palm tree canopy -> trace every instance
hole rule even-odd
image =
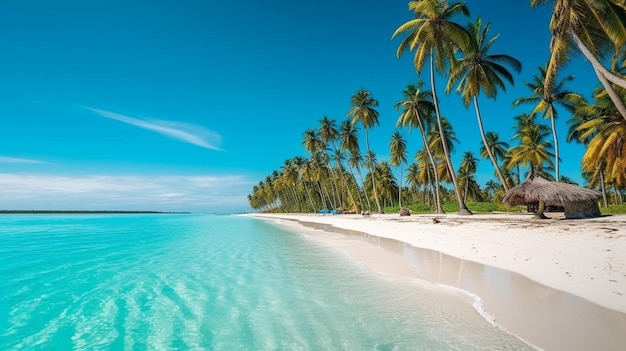
[[[487,36],[490,25],[489,23],[482,27],[482,21],[480,16],[475,23],[468,24],[469,31],[471,40],[469,45],[462,51],[463,57],[457,60],[456,64],[452,68],[446,90],[449,93],[451,89],[457,81],[459,82],[456,91],[460,93],[466,105],[471,103],[472,98],[477,97],[482,90],[487,97],[495,98],[499,89],[506,91],[505,80],[514,85],[513,75],[506,69],[505,64],[511,67],[517,72],[521,72],[521,63],[516,59],[508,55],[501,54],[493,55],[489,55],[488,51],[499,36],[498,34],[487,41]]]
[[[406,51],[415,51],[414,62],[415,67],[419,74],[433,51],[437,53],[436,66],[439,71],[443,71],[446,65],[446,59],[454,57],[454,53],[457,49],[466,47],[469,42],[467,32],[459,25],[448,20],[459,14],[469,17],[469,11],[466,5],[460,2],[451,4],[446,0],[419,0],[409,2],[408,9],[414,13],[415,18],[406,22],[396,29],[391,38],[406,34],[398,48],[396,54],[398,58]]]
[[[320,125],[318,129],[318,132],[322,142],[327,143],[331,142],[337,139],[339,135],[339,133],[336,128],[336,121],[326,116],[319,120]]]
[[[353,95],[351,100],[352,106],[348,112],[348,116],[352,118],[352,124],[356,124],[359,120],[363,124],[364,128],[369,128],[379,124],[379,112],[372,108],[379,105],[378,101],[373,98],[370,92],[362,89]]]
[[[408,127],[420,127],[420,120],[423,126],[431,123],[432,116],[434,112],[434,104],[432,100],[432,92],[422,90],[423,83],[420,79],[416,87],[413,83],[409,83],[403,93],[403,99],[397,102],[394,106],[396,110],[403,109],[397,121],[396,126]]]
[[[406,141],[400,133],[396,131],[393,134],[390,141],[390,161],[391,165],[396,166],[403,164],[407,162],[407,146]]]
[[[489,131],[485,134],[485,138],[487,141],[487,145],[491,150],[492,153],[496,158],[501,160],[504,159],[509,147],[508,143],[499,140],[499,134]],[[486,147],[484,144],[481,139],[480,156],[486,159],[488,156]]]
[[[539,74],[534,74],[533,81],[523,83],[532,91],[532,96],[522,97],[517,99],[513,102],[513,106],[516,107],[522,104],[526,104],[531,103],[536,105],[531,114],[542,113],[544,118],[557,118],[557,112],[554,105],[558,105],[564,108],[569,112],[574,113],[576,107],[585,103],[585,98],[579,94],[565,89],[565,84],[574,80],[574,75],[569,75],[565,77],[555,85],[554,84],[549,92],[545,88],[544,82],[546,78],[546,66],[538,66]]]

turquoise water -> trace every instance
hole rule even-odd
[[[188,215],[0,215],[0,350],[526,350],[530,348],[514,337],[492,326],[472,310],[470,298],[460,293],[413,282],[385,280],[343,253],[323,247],[306,237],[258,219],[234,216]]]

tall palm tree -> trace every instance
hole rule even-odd
[[[489,158],[487,148],[489,148],[496,161],[500,166],[506,158],[507,152],[508,152],[509,144],[506,142],[499,140],[499,134],[489,131],[487,131],[485,135],[485,139],[488,145],[485,145],[481,139],[480,144],[480,150],[479,148],[481,158]],[[507,181],[512,181],[509,173],[503,175]]]
[[[352,124],[355,124],[360,121],[364,128],[367,153],[370,154],[371,152],[369,144],[368,129],[379,124],[378,118],[380,114],[373,108],[378,106],[378,101],[373,98],[370,92],[363,89],[358,90],[352,97],[351,102],[352,106],[348,112],[348,116],[352,118]],[[377,206],[377,213],[382,214],[383,212],[378,195],[375,183],[375,177],[372,177],[374,198]],[[369,171],[373,174],[371,167]]]
[[[329,143],[331,144],[333,152],[336,149],[334,141],[338,138],[338,132],[336,128],[336,124],[335,120],[330,118],[326,116],[324,116],[318,121],[320,124],[317,131],[321,141],[323,144],[322,152],[328,160],[328,166],[330,170],[331,168],[330,161],[332,160],[327,151]],[[331,171],[331,180],[332,182],[338,197],[339,197],[339,204],[342,204],[341,198],[338,187],[334,172]]]
[[[539,67],[539,74],[535,75],[533,81],[524,83],[532,92],[531,96],[519,98],[513,102],[513,106],[517,106],[521,104],[530,103],[536,104],[532,113],[542,113],[544,118],[549,118],[551,121],[555,159],[555,179],[560,182],[559,160],[559,146],[555,121],[558,116],[557,105],[572,113],[577,105],[583,104],[585,100],[583,96],[568,90],[565,90],[564,85],[575,78],[571,75],[567,76],[556,84],[552,86],[552,91],[546,91],[544,83],[546,76],[546,67]]]
[[[530,177],[538,174],[550,178],[545,172],[545,165],[553,167],[552,159],[553,155],[550,150],[552,146],[550,142],[545,140],[550,132],[542,132],[541,126],[536,124],[524,127],[514,138],[519,140],[519,145],[513,147],[508,151],[509,161],[506,167],[510,169],[520,163],[521,167],[529,166]]]
[[[465,48],[469,43],[470,39],[466,30],[462,26],[449,20],[458,14],[468,16],[469,12],[465,4],[459,2],[451,4],[446,0],[418,0],[409,2],[409,10],[414,12],[415,18],[406,22],[396,29],[392,36],[392,40],[399,35],[407,34],[398,47],[396,55],[400,57],[405,51],[416,51],[413,62],[419,76],[426,61],[430,61],[430,79],[437,122],[441,136],[441,141],[445,139],[435,84],[435,68],[441,73],[446,67],[447,63],[454,60],[455,53],[458,48]],[[456,197],[459,204],[459,214],[472,214],[465,204],[460,193],[450,155],[445,143],[443,143],[445,161],[450,173]]]
[[[357,134],[358,130],[356,126],[352,124],[351,119],[346,119],[341,123],[340,128],[339,136],[340,148],[349,152],[350,156],[348,160],[348,164],[351,174],[356,186],[360,204],[362,210],[364,206],[362,199],[361,192],[352,168],[356,167],[362,183],[363,183],[362,173],[360,169],[361,162],[360,159],[360,154]],[[370,208],[369,199],[368,201],[368,208]]]
[[[407,148],[406,141],[400,133],[396,131],[392,135],[390,142],[390,164],[395,167],[399,167],[400,171],[399,184],[398,198],[399,202],[398,202],[400,209],[402,206],[402,202],[401,200],[402,196],[401,192],[402,186],[402,165],[408,161],[407,156]]]
[[[621,50],[626,43],[626,7],[623,1],[609,0],[551,0],[554,5],[553,11],[549,27],[552,34],[552,40],[550,45],[551,57],[546,69],[545,90],[549,93],[556,81],[559,69],[567,62],[574,47],[578,48],[592,65],[595,72],[622,117],[626,120],[626,106],[611,84],[612,83],[626,89],[626,80],[605,68],[601,62],[607,50],[617,49]],[[529,4],[533,7],[547,4],[550,0],[531,0]]]
[[[318,168],[319,179],[320,181],[325,179],[324,175],[330,175],[331,172],[328,172],[329,164],[329,159],[327,156],[325,149],[326,147],[318,132],[312,128],[308,128],[303,134],[302,146],[312,155],[311,161],[313,161]],[[331,191],[334,201],[330,201],[333,208],[337,208],[337,200],[335,192]],[[321,169],[322,165],[326,170]]]
[[[460,181],[464,184],[464,200],[467,201],[467,197],[470,186],[472,182],[476,183],[475,179],[472,178],[477,170],[477,164],[479,160],[475,157],[472,152],[466,151],[463,155],[460,167],[459,168],[459,174],[464,176],[458,178],[463,178],[464,181]]]
[[[446,118],[442,118],[441,123],[445,142],[442,142],[441,135],[443,134],[436,130],[431,130],[428,135],[428,144],[433,153],[433,157],[435,158],[436,168],[439,180],[448,183],[453,183],[456,176],[451,174],[446,162],[437,162],[445,158],[445,150],[447,149],[451,153],[455,153],[455,148],[454,144],[459,142],[450,122]]]
[[[419,80],[417,86],[411,83],[408,84],[406,89],[402,91],[403,99],[396,103],[395,107],[396,111],[402,107],[402,111],[397,121],[396,126],[409,126],[409,133],[411,127],[416,126],[419,128],[423,146],[431,163],[432,168],[435,169],[435,162],[426,138],[428,126],[432,125],[432,120],[434,109],[431,92],[422,90],[423,81]],[[439,180],[435,171],[435,183],[437,184],[435,192],[436,213],[443,213],[439,191]]]
[[[513,84],[513,76],[504,65],[510,65],[516,72],[521,72],[521,63],[516,59],[508,55],[501,54],[491,55],[487,53],[499,35],[486,39],[490,26],[489,22],[483,28],[480,16],[475,23],[468,24],[468,30],[471,35],[470,44],[461,51],[462,56],[452,68],[446,90],[450,91],[454,84],[459,83],[456,91],[460,93],[466,106],[473,100],[479,128],[483,144],[487,145],[481,114],[478,101],[478,97],[482,91],[487,97],[495,99],[499,89],[506,90],[504,80]],[[487,148],[486,150],[505,191],[508,191],[508,185],[491,150]]]

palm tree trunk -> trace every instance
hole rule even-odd
[[[574,40],[583,54],[592,65],[596,74],[621,116],[626,120],[626,106],[621,98],[611,84],[611,82],[625,89],[626,89],[626,80],[623,79],[616,76],[605,68],[597,59],[585,45],[575,32],[571,31],[571,34]]]
[[[444,213],[444,211],[441,202],[439,191],[439,183],[438,176],[436,170],[436,165],[431,151],[426,138],[426,134],[424,126],[422,122],[421,118],[418,118],[419,127],[424,147],[427,153],[429,159],[434,170],[435,170],[434,174],[435,182],[435,192],[434,190],[435,197],[436,209],[436,213]],[[427,174],[429,174],[428,169],[427,165]],[[416,110],[416,114],[419,115]]]
[[[547,219],[549,218],[545,216],[544,212],[545,208],[545,204],[543,200],[540,199],[538,209],[535,215],[536,218],[543,219]]]
[[[451,160],[442,124],[438,101],[436,93],[434,71],[433,51],[431,49],[430,58],[430,74],[432,91],[439,132],[442,144],[446,162],[453,184],[459,207],[459,214],[465,215],[469,215],[473,214],[467,207],[462,198],[459,189],[454,169]]]
[[[359,203],[361,207],[361,211],[364,207],[360,189],[353,170],[351,165],[348,162],[348,166],[350,170],[351,178],[353,181],[356,187],[357,193],[359,199]]]
[[[370,171],[372,178],[372,183],[373,193],[377,207],[377,212],[378,214],[382,214],[384,213],[382,208],[380,202],[377,191],[376,186],[374,171],[375,170],[371,167],[370,166]],[[370,150],[368,136],[367,128],[363,128],[365,129],[366,145],[368,153],[368,158],[370,153]]]
[[[401,210],[402,206],[401,200],[402,186],[402,179],[403,181],[402,174],[402,162],[400,162],[400,173],[399,188],[399,192],[398,196],[399,202],[399,207]]]
[[[555,168],[556,182],[560,182],[559,161],[560,161],[559,156],[559,147],[556,129],[555,119],[554,116],[554,111],[551,115],[551,123],[554,142],[555,156]]]
[[[606,208],[608,207],[608,203],[607,199],[606,190],[605,181],[603,173],[605,172],[601,171],[600,172],[601,190],[602,192],[604,208]]]
[[[483,126],[482,119],[478,102],[478,97],[474,96],[473,98],[479,129],[484,146],[491,161],[502,184],[506,193],[509,190],[507,182],[503,176],[498,164],[486,139]]]
[[[357,168],[357,170],[359,174],[361,182],[363,194],[366,200],[367,205],[367,209],[370,210],[371,208],[371,203],[367,194],[365,190],[365,185],[364,180],[361,169],[358,165]]]

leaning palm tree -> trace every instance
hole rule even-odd
[[[459,2],[451,4],[446,0],[418,0],[409,2],[409,10],[414,12],[415,18],[410,20],[398,27],[392,35],[392,39],[400,35],[407,34],[398,47],[396,55],[400,57],[405,51],[416,51],[413,62],[419,76],[426,61],[430,61],[430,79],[436,116],[442,140],[445,139],[435,85],[435,68],[440,72],[444,71],[448,62],[453,61],[457,49],[466,47],[470,40],[468,33],[464,28],[450,19],[459,14],[468,16],[469,12],[465,4]],[[449,152],[444,142],[444,149],[445,161],[450,173],[456,197],[459,204],[459,214],[472,214],[465,204],[461,196]]]
[[[582,95],[564,89],[564,85],[574,79],[573,75],[567,76],[556,84],[552,86],[552,91],[546,91],[544,83],[546,76],[546,67],[539,67],[539,74],[534,76],[533,82],[525,82],[525,84],[532,92],[531,96],[519,98],[513,102],[513,106],[517,106],[525,103],[532,103],[536,105],[532,113],[542,113],[544,118],[549,118],[551,121],[555,159],[555,175],[556,181],[560,181],[559,162],[559,147],[555,121],[558,116],[557,106],[564,108],[570,113],[574,113],[575,106],[582,104],[586,101]]]
[[[373,108],[378,105],[378,101],[373,98],[370,92],[363,89],[358,90],[352,97],[351,102],[352,106],[348,112],[348,116],[352,118],[352,124],[355,124],[360,121],[364,128],[367,153],[369,156],[371,153],[368,135],[368,129],[379,124],[378,118],[380,114]],[[382,214],[383,210],[380,204],[375,183],[375,177],[372,177],[373,189],[373,193],[377,208],[377,213]],[[371,167],[369,172],[373,174]]]
[[[550,92],[556,81],[559,69],[566,64],[575,46],[580,50],[588,61],[592,64],[594,71],[622,117],[626,120],[626,106],[611,84],[612,83],[626,89],[626,80],[605,68],[601,62],[606,55],[606,51],[616,49],[621,50],[626,43],[626,6],[623,1],[609,0],[552,0],[554,7],[549,27],[552,34],[552,39],[550,44],[551,58],[546,68],[545,91]],[[550,0],[531,0],[529,4],[533,7],[545,4]]]
[[[390,164],[395,167],[399,167],[400,171],[399,184],[398,198],[399,202],[398,202],[400,209],[402,206],[402,196],[401,192],[402,186],[402,165],[408,161],[407,156],[407,148],[406,141],[400,133],[396,131],[393,134],[390,141]]]
[[[433,122],[432,120],[434,109],[431,92],[422,90],[423,81],[419,80],[417,86],[411,83],[408,84],[406,89],[402,93],[404,98],[395,104],[395,109],[403,108],[395,126],[409,126],[409,133],[411,127],[415,126],[419,128],[423,146],[431,163],[432,169],[435,169],[435,162],[431,151],[427,141],[427,131]],[[443,213],[439,191],[439,185],[435,187],[435,193],[436,213]],[[435,171],[435,183],[439,184],[439,180]]]
[[[482,91],[487,97],[495,99],[499,89],[506,90],[504,80],[513,84],[513,76],[504,65],[510,65],[516,72],[521,72],[521,63],[516,59],[508,55],[501,54],[493,55],[487,53],[499,36],[499,34],[487,40],[487,34],[490,27],[489,23],[483,27],[480,16],[475,22],[468,25],[468,30],[471,34],[470,44],[461,51],[462,56],[452,68],[446,89],[447,93],[458,82],[456,91],[460,93],[466,106],[472,101],[474,105],[479,128],[483,144],[487,145],[481,114],[478,101],[478,97]],[[487,148],[487,152],[505,191],[508,191],[508,185],[491,150]]]

